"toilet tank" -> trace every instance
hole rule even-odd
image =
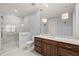
[[[19,35],[19,47],[23,47],[26,46],[26,43],[31,40],[31,36],[30,32],[20,32]]]

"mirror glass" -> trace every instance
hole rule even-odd
[[[50,3],[50,4],[45,4],[46,6],[43,6],[44,8],[42,8],[42,11],[40,11],[41,19],[43,21],[41,22],[41,34],[50,34],[54,36],[56,35],[56,36],[58,35],[58,36],[73,36],[73,11],[75,7],[75,3]],[[47,7],[46,7],[47,6]]]

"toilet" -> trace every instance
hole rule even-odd
[[[33,48],[33,45],[34,41],[27,41],[26,46],[26,48],[30,49],[28,48]]]
[[[31,48],[33,46],[33,42],[35,42],[31,39],[31,35],[30,32],[20,32],[19,35],[19,48]]]

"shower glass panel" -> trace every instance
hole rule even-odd
[[[1,19],[2,20],[1,25],[1,50],[3,51],[7,51],[11,49],[19,47],[18,46],[18,34],[16,30],[16,25],[12,24],[6,22],[6,18],[5,20],[3,16]]]

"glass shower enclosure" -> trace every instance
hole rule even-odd
[[[0,26],[1,24],[1,32],[0,30],[1,34],[1,42],[0,40],[1,44],[1,52],[4,52],[14,48],[18,47],[18,41],[19,43],[18,38],[19,40],[18,35],[18,34],[16,30],[16,26],[13,24],[9,24],[11,23],[6,22],[6,18],[5,20],[3,16],[2,15],[0,20],[1,20],[0,24],[1,22]]]

